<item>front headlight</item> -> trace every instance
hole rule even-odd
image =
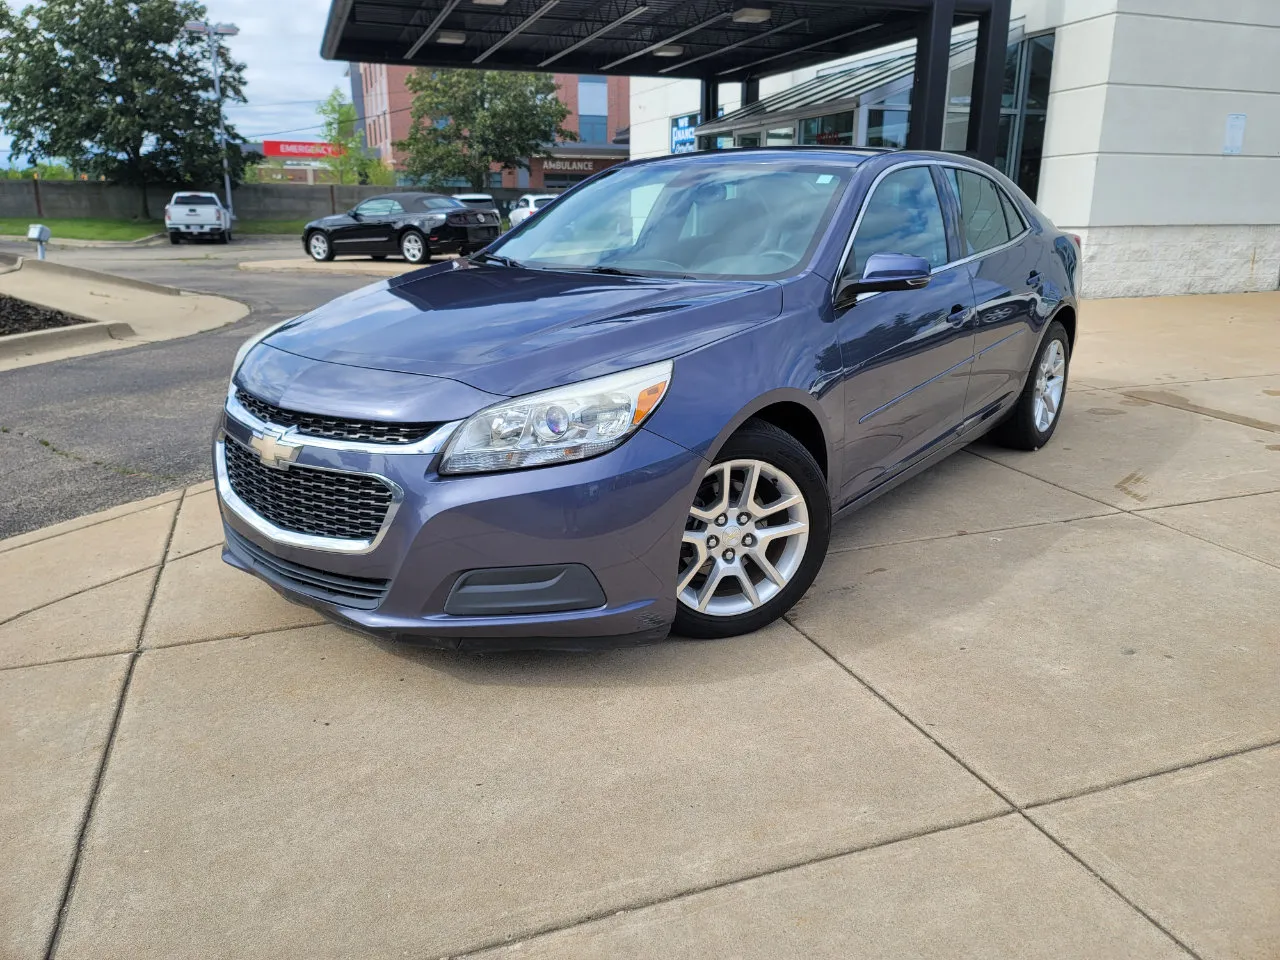
[[[489,407],[472,416],[455,433],[444,452],[440,474],[462,474],[499,471],[582,460],[621,445],[652,414],[666,392],[672,373],[671,360],[629,371],[508,400]]]
[[[241,365],[251,349],[267,337],[288,323],[297,318],[292,317],[273,325],[272,325],[249,338],[239,348],[235,356],[230,376],[233,381]]]

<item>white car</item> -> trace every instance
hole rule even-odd
[[[173,195],[164,212],[164,221],[172,244],[179,244],[183,237],[207,237],[225,244],[231,240],[232,228],[231,213],[223,206],[217,194],[205,192],[178,192]]]
[[[510,223],[513,228],[556,199],[556,195],[539,195],[527,194],[520,197],[512,209],[509,216]]]

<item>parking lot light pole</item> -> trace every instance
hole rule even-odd
[[[219,139],[221,150],[226,204],[229,216],[234,220],[234,215],[229,167],[227,139],[225,129],[225,121],[220,89],[220,36],[236,36],[239,31],[236,25],[228,23],[211,24],[206,21],[189,21],[183,27],[189,32],[207,35],[209,39],[215,97],[219,108]]]

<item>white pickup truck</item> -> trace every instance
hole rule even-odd
[[[220,243],[230,242],[232,233],[231,215],[214,193],[198,192],[179,192],[174,194],[165,208],[164,218],[171,244],[179,244],[183,237],[209,237]]]

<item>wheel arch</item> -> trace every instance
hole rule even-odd
[[[1077,330],[1077,316],[1075,308],[1069,304],[1062,304],[1053,315],[1052,319],[1062,323],[1066,331],[1068,339],[1068,346],[1071,354],[1074,354]]]
[[[722,430],[710,448],[708,459],[714,459],[727,440],[752,419],[764,420],[792,435],[814,456],[828,485],[832,485],[831,465],[835,462],[830,432],[825,425],[825,414],[810,393],[794,388],[782,388],[762,395],[740,410]]]

